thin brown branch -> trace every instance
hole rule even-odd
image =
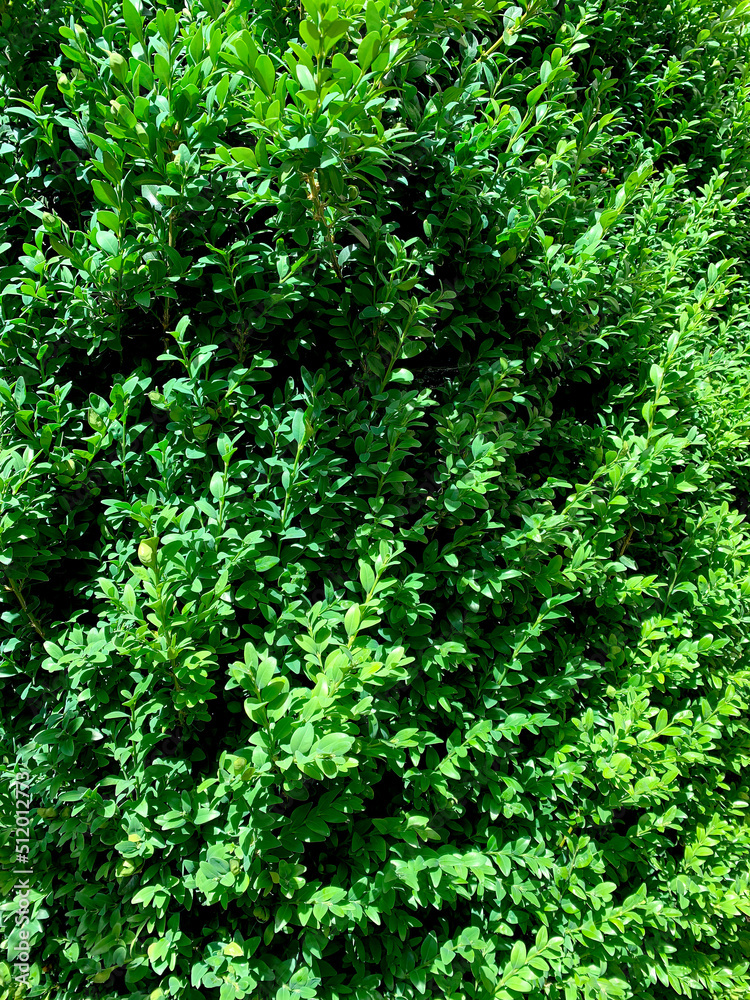
[[[622,556],[630,543],[634,533],[634,528],[635,527],[631,526],[626,537],[623,540],[618,552],[618,559]]]
[[[5,589],[14,593],[24,613],[27,617],[30,623],[42,640],[45,640],[45,636],[40,624],[34,616],[29,610],[24,599],[21,588],[17,581],[9,578],[9,582],[10,586],[5,586]]]

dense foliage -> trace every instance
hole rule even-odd
[[[5,0],[0,8],[0,571],[1,769],[0,890],[7,962],[0,964],[0,997],[419,1000],[745,998],[750,994],[749,719],[750,533],[747,526],[750,369],[750,0],[527,2],[484,0],[258,0],[158,0]],[[13,774],[31,778],[29,922],[21,921]],[[18,970],[28,944],[28,983]]]

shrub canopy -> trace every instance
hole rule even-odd
[[[750,2],[423,0],[186,1],[184,8],[145,0],[4,0],[0,52],[0,568],[1,799],[0,884],[7,961],[0,965],[0,1000],[132,997],[136,1000],[441,1000],[747,998],[750,985],[748,831],[749,413]],[[33,804],[28,854],[14,827],[25,771]],[[20,891],[22,866],[30,868],[27,921]]]

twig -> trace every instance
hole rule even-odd
[[[622,556],[625,551],[630,543],[631,540],[634,533],[634,528],[635,527],[631,526],[627,535],[623,540],[618,552],[618,559]]]
[[[17,598],[23,611],[26,615],[30,623],[42,640],[45,640],[45,636],[40,625],[32,613],[28,609],[20,587],[15,580],[9,578],[10,586],[5,586],[5,589],[13,592]]]

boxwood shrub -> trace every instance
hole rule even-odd
[[[0,8],[0,533],[1,999],[271,1000],[664,1000],[676,996],[741,1000],[749,995],[750,536],[746,519],[750,488],[750,0],[559,0],[228,0],[4,0]]]

